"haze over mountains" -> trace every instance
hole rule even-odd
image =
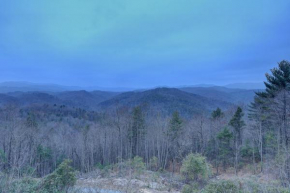
[[[40,105],[65,105],[74,108],[79,108],[87,110],[101,111],[105,110],[106,111],[119,107],[133,108],[135,106],[140,105],[148,110],[161,111],[167,114],[177,110],[186,115],[189,115],[202,112],[209,112],[219,107],[225,109],[238,105],[248,104],[252,101],[256,91],[260,89],[251,89],[229,88],[220,86],[204,85],[191,86],[176,88],[170,88],[166,87],[150,89],[143,89],[131,91],[117,92],[96,90],[92,91],[89,89],[85,90],[80,87],[72,87],[49,84],[36,84],[24,82],[8,82],[0,84],[0,105],[16,104],[21,106]],[[233,84],[228,87],[234,87],[234,85],[251,87],[259,84]]]
[[[56,92],[68,91],[85,90],[90,91],[99,90],[106,91],[121,92],[137,90],[139,89],[146,90],[151,89],[149,88],[146,89],[142,88],[129,88],[121,87],[111,88],[105,87],[91,86],[87,87],[75,86],[67,86],[55,84],[41,83],[35,83],[20,81],[7,81],[9,82],[4,82],[0,83],[0,93],[5,93],[19,91],[27,92],[30,91],[35,91]],[[234,84],[230,84],[222,86],[220,87],[233,88],[250,90],[257,89],[264,89],[264,84],[262,83],[232,83]],[[211,87],[215,87],[218,85],[210,84],[195,84],[197,85],[192,85],[180,86],[176,88],[191,87],[204,87],[206,88]]]
[[[32,91],[54,92],[68,91],[85,90],[91,91],[95,90],[114,91],[118,92],[121,91],[125,91],[132,90],[132,88],[108,88],[93,86],[89,87],[71,86],[67,86],[55,84],[51,84],[43,83],[42,84],[38,83],[11,81],[7,82],[4,82],[0,83],[0,93],[5,93],[10,92],[21,91],[25,92]]]

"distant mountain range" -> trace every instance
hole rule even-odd
[[[223,87],[230,88],[234,88],[245,89],[249,90],[256,89],[265,89],[265,87],[264,83],[260,82],[262,83],[235,83],[226,85]]]
[[[12,81],[10,82],[4,82],[0,83],[0,93],[17,92],[15,91],[27,92],[31,92],[35,91],[51,93],[50,92],[76,91],[81,90],[91,91],[98,90],[106,91],[119,92],[121,92],[135,90],[134,88],[125,88],[121,87],[111,88],[93,86],[89,87],[71,86],[67,86],[55,84],[42,84],[38,83],[24,82]]]
[[[27,82],[2,82],[4,83],[0,83],[0,93],[17,92],[15,91],[28,92],[36,91],[45,92],[59,92],[73,90],[81,90],[81,87],[71,86],[66,86],[54,84],[39,84]]]
[[[9,92],[0,94],[0,107],[9,104],[15,104],[21,107],[35,105],[65,105],[74,108],[80,108],[88,110],[101,111],[107,111],[114,110],[118,107],[122,107],[131,108],[138,105],[142,106],[147,110],[159,111],[165,114],[170,114],[174,111],[178,111],[185,115],[190,115],[202,112],[210,112],[218,107],[225,109],[243,104],[248,104],[253,100],[255,93],[258,89],[253,90],[230,88],[222,87],[218,86],[200,87],[164,88],[166,87],[153,89],[124,92],[94,91],[76,90],[78,91],[63,91],[63,87],[53,85],[53,86],[42,87],[40,91],[32,91],[26,92],[27,88],[22,91]],[[22,89],[15,84],[13,88],[17,88]],[[35,88],[40,88],[38,84]],[[49,91],[43,90],[49,88]],[[73,89],[71,87],[67,89]]]
[[[97,91],[90,92],[81,90],[82,91],[69,91],[53,93],[37,92],[12,92],[4,94],[0,94],[0,105],[14,104],[22,107],[32,105],[45,105],[43,104],[52,105],[64,105],[72,107],[85,109],[90,110],[95,110],[98,108],[98,104],[113,97],[119,93],[115,92]]]
[[[212,87],[186,87],[180,88],[180,90],[191,93],[195,94],[212,99],[228,102],[234,104],[249,104],[253,100],[256,91],[260,91],[260,89],[251,90],[241,89],[234,89],[223,87],[216,86]]]
[[[22,92],[44,92],[49,93],[53,92],[74,91],[84,90],[89,91],[99,90],[103,91],[120,92],[132,91],[137,90],[141,91],[153,89],[151,88],[128,88],[118,87],[114,88],[104,87],[89,87],[71,86],[67,86],[55,84],[42,84],[27,82],[12,81],[10,82],[4,82],[0,83],[0,93],[4,93],[15,92],[19,91]],[[264,84],[262,83],[232,83],[234,84],[223,85],[225,86],[220,86],[220,87],[231,88],[243,89],[247,90],[264,89]],[[198,85],[185,86],[175,87],[178,88],[192,87],[197,88],[195,87],[202,88],[208,88],[219,87],[214,84],[196,84]]]

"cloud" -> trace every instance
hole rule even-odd
[[[246,68],[254,72],[259,69],[261,74],[272,65],[274,61],[286,59],[290,46],[289,27],[288,23],[290,2],[286,1],[274,2],[270,0],[261,1],[201,0],[194,1],[184,0],[177,1],[173,0],[161,1],[151,0],[141,1],[125,0],[121,1],[113,0],[53,0],[47,1],[31,0],[27,1],[19,0],[2,0],[0,10],[0,61],[8,66],[2,68],[7,75],[2,77],[2,79],[12,78],[30,80],[29,72],[36,71],[47,79],[51,76],[55,80],[61,81],[61,74],[65,75],[68,82],[76,77],[86,77],[82,84],[95,82],[99,84],[108,82],[120,85],[125,84],[129,85],[132,78],[128,79],[127,76],[134,76],[134,84],[143,84],[144,78],[151,77],[148,85],[159,85],[160,81],[164,84],[191,84],[190,81],[197,81],[206,82],[218,80],[218,74],[230,74]],[[16,69],[27,69],[27,76],[11,73]],[[200,76],[201,71],[213,71],[212,76]],[[233,81],[232,76],[228,76],[228,81]],[[257,81],[262,80],[256,73]],[[194,74],[194,78],[190,78],[190,74]],[[243,82],[242,78],[236,81]],[[162,81],[158,79],[162,76]],[[254,79],[255,75],[250,78]]]

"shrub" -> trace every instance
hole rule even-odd
[[[208,179],[208,178],[211,174],[211,165],[206,162],[206,158],[202,156],[199,154],[190,154],[182,161],[181,173],[186,180],[189,181],[195,181],[199,179]]]
[[[149,164],[150,162],[150,169],[154,171],[157,171],[158,169],[158,158],[154,156],[154,157],[151,158]]]
[[[202,192],[203,193],[237,193],[241,192],[241,191],[238,184],[237,184],[232,181],[223,180],[221,181],[213,182],[207,185]]]
[[[180,192],[185,193],[198,193],[199,192],[198,187],[198,185],[196,184],[186,184],[185,186],[184,184],[182,191]]]
[[[37,189],[38,182],[35,179],[27,177],[20,179],[10,179],[6,176],[0,176],[0,192],[6,193],[37,193],[36,189]]]
[[[142,174],[145,169],[146,169],[145,164],[143,161],[143,158],[142,158],[138,156],[136,156],[136,158],[135,156],[131,162],[131,167],[135,174],[140,175]]]
[[[54,193],[65,192],[71,187],[75,185],[76,179],[75,173],[73,169],[70,165],[71,161],[69,160],[64,160],[55,171],[44,178],[42,183],[40,187],[38,188],[44,192]]]
[[[14,192],[29,193],[34,193],[38,192],[36,190],[38,184],[36,180],[31,178],[24,178],[24,179],[17,181],[13,182],[11,186],[9,187],[11,188],[10,192]]]
[[[270,183],[262,183],[258,181],[255,179],[250,179],[252,180],[245,181],[243,184],[243,191],[246,193],[290,193],[290,190],[287,188],[282,187],[278,182],[273,181]]]
[[[110,171],[114,169],[114,167],[118,168],[118,165],[116,165],[104,164],[98,163],[94,166],[101,171],[100,172],[100,173],[102,177],[108,176]]]

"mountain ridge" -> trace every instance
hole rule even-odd
[[[179,111],[183,114],[195,114],[204,111],[210,112],[218,107],[223,108],[228,108],[235,105],[230,103],[213,99],[211,99],[198,95],[190,93],[180,90],[176,88],[167,88],[163,87],[149,90],[141,92],[128,92],[120,94],[110,99],[99,104],[100,109],[112,109],[118,106],[121,107],[129,107],[140,106],[140,105],[155,111],[162,111],[167,114],[175,111]]]
[[[88,86],[67,86],[58,84],[48,83],[37,83],[22,81],[8,81],[0,83],[0,93],[5,93],[21,91],[22,92],[34,92],[32,91],[46,92],[50,93],[53,92],[76,91],[83,90],[92,91],[96,90],[114,92],[125,92],[138,90],[141,91],[148,90],[161,87],[165,87],[163,86],[159,86],[143,88],[115,87]],[[174,86],[166,86],[172,88],[173,88],[196,87],[208,88],[215,87],[221,87],[235,89],[242,89],[246,90],[259,89],[264,89],[264,87],[263,83],[231,83],[233,84],[229,84],[222,86],[220,86],[212,84],[198,84],[194,85]]]

